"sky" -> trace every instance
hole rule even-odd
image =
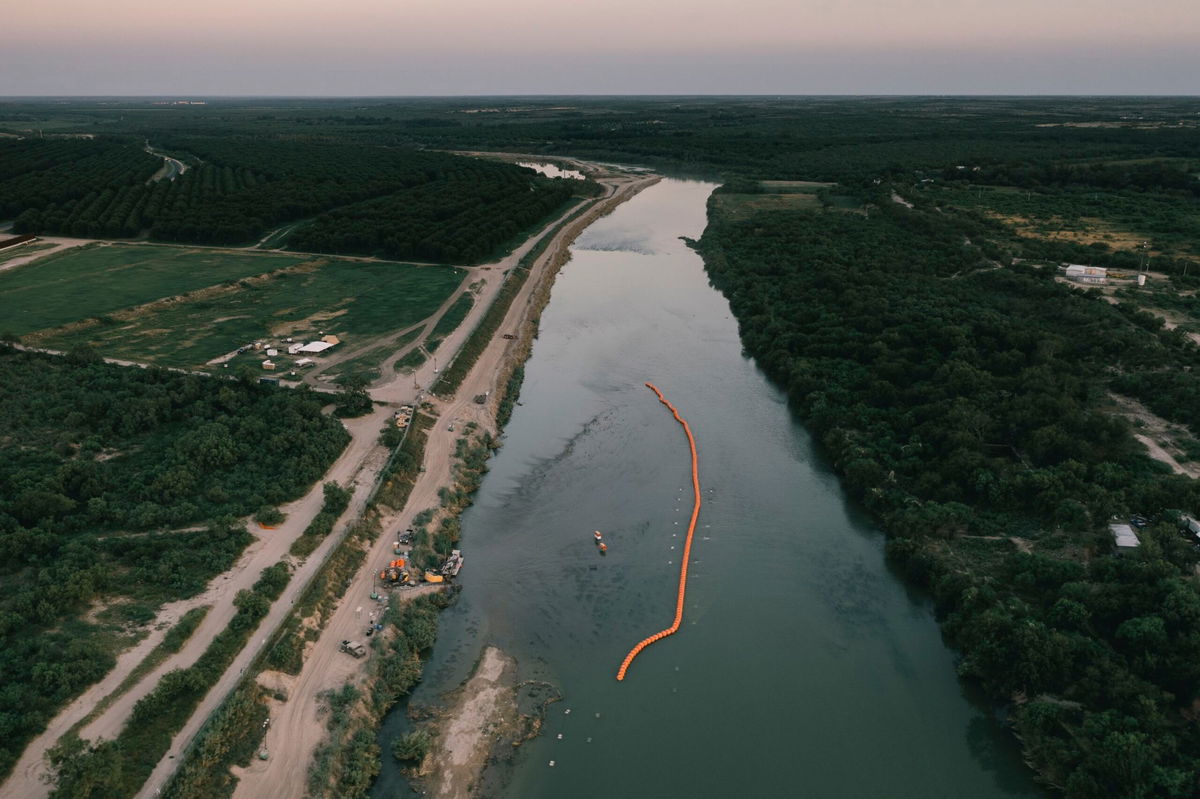
[[[516,94],[1200,94],[1200,0],[202,0],[8,0],[0,14],[0,95],[218,95],[383,96]]]

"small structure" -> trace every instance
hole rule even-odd
[[[276,368],[276,364],[269,360],[264,360],[262,363],[262,369],[269,371],[274,371]]]
[[[325,341],[314,341],[305,344],[298,349],[297,353],[318,354],[332,348],[335,344]]]
[[[1111,523],[1109,528],[1114,541],[1114,547],[1117,554],[1133,551],[1140,546],[1140,542],[1131,525],[1123,523]]]
[[[1190,516],[1184,515],[1180,520],[1183,526],[1184,530],[1188,536],[1196,539],[1197,543],[1200,543],[1200,522]]]
[[[297,355],[301,350],[304,344],[297,343],[289,343],[287,350],[288,355]]]
[[[1107,284],[1107,268],[1073,264],[1066,266],[1066,277],[1071,280],[1082,283],[1097,284]]]
[[[322,341],[332,346],[335,345],[340,344],[340,339],[335,335],[330,334],[322,337],[321,341]]]
[[[270,348],[266,350],[267,357],[275,357],[279,355],[278,349]]]
[[[301,368],[305,368],[313,366],[316,362],[311,358],[306,358],[301,358],[295,361],[295,366]]]

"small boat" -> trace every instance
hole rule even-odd
[[[605,543],[601,542],[600,542],[598,547],[600,552],[602,554],[606,553],[607,549],[607,545]]]
[[[594,541],[599,545],[602,541],[602,534],[598,531],[594,531],[593,535],[594,537]]]

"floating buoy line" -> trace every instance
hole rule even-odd
[[[688,440],[691,455],[694,504],[685,540],[679,579],[676,610],[674,620],[671,626],[637,643],[626,656],[620,666],[616,677],[618,681],[624,680],[627,671],[634,658],[647,646],[678,631],[682,621],[686,588],[690,550],[701,504],[701,491],[698,476],[698,457],[694,438],[687,421],[682,418],[675,407],[667,400],[659,389],[649,381],[644,384],[656,394],[660,402],[668,408],[683,428]]]

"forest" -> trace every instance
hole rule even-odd
[[[959,670],[1010,707],[1011,718],[1042,778],[1072,797],[1185,797],[1200,791],[1200,730],[1191,711],[1200,694],[1200,591],[1193,576],[1200,554],[1178,531],[1179,512],[1200,509],[1200,486],[1147,457],[1125,420],[1099,410],[1109,390],[1140,398],[1171,421],[1195,422],[1200,348],[1153,317],[1054,282],[1058,269],[1011,261],[1040,247],[972,215],[935,208],[905,208],[881,188],[861,195],[870,213],[840,210],[768,211],[733,221],[714,214],[700,244],[713,283],[728,296],[748,351],[788,392],[792,405],[823,446],[846,486],[878,518],[890,535],[889,555],[934,595],[946,636],[962,652]],[[1151,519],[1138,554],[1113,558],[1106,523],[1135,513]]]
[[[155,241],[213,245],[251,245],[275,226],[310,218],[311,230],[303,229],[294,246],[309,250],[465,263],[483,260],[570,199],[578,182],[546,178],[529,169],[504,163],[402,147],[225,136],[162,136],[163,146],[192,166],[175,180],[149,181],[162,160],[151,155],[130,135],[81,139],[0,139],[0,218],[15,217],[14,232],[126,239],[145,232]]]
[[[157,369],[137,369],[107,365],[87,350],[60,357],[21,352],[5,347],[0,348],[0,452],[0,683],[0,773],[7,773],[28,739],[42,728],[55,710],[114,666],[115,636],[152,618],[157,603],[197,594],[213,576],[228,569],[251,539],[235,518],[297,497],[322,475],[349,439],[341,425],[320,413],[321,401],[305,391],[284,391],[252,382],[221,381]],[[79,618],[91,603],[102,598],[109,607],[92,622]]]

